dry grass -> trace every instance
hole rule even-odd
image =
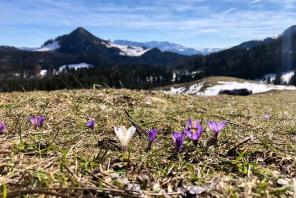
[[[246,97],[219,96],[215,97],[172,96],[157,92],[118,90],[91,90],[13,93],[0,94],[0,120],[5,121],[9,129],[5,135],[0,136],[1,147],[0,154],[0,184],[2,188],[2,196],[9,197],[23,195],[42,197],[85,197],[115,195],[134,197],[152,196],[167,197],[189,196],[216,197],[296,197],[296,92],[276,92]],[[194,147],[190,141],[186,141],[185,150],[179,154],[174,153],[171,135],[172,130],[182,130],[188,118],[201,119],[204,125],[208,119],[230,121],[228,127],[222,132],[217,146],[207,146],[207,142],[213,134],[206,129],[198,146]],[[118,143],[112,126],[131,125],[124,115],[124,108],[128,111],[135,122],[145,129],[154,127],[159,129],[158,141],[150,152],[145,152],[146,139],[135,135],[129,146],[129,152],[121,153],[116,146]],[[47,117],[45,126],[37,131],[31,128],[28,117],[33,114],[43,114]],[[86,115],[92,115],[96,120],[96,129],[92,131],[85,128]],[[271,120],[265,121],[262,116],[266,112],[271,113]]]

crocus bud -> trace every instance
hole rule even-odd
[[[180,132],[173,132],[172,135],[172,137],[175,143],[175,148],[176,152],[180,152],[181,151],[183,147],[185,134]]]
[[[156,139],[157,133],[158,133],[157,129],[151,129],[148,133],[148,142],[147,151],[151,149],[152,145],[152,144]]]
[[[0,122],[0,135],[4,134],[4,133],[6,130],[7,129],[5,123],[4,122]]]

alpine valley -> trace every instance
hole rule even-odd
[[[269,76],[268,80],[276,83],[295,84],[294,71],[296,63],[296,26],[292,26],[276,37],[259,40],[249,41],[227,49],[203,49],[199,50],[168,42],[136,42],[120,40],[113,41],[101,39],[81,27],[76,29],[70,33],[47,41],[39,48],[19,48],[7,46],[0,46],[0,80],[2,84],[1,91],[7,91],[21,89],[20,84],[27,89],[52,89],[86,87],[97,84],[115,87],[140,88],[148,88],[176,83],[183,83],[209,76],[229,76],[254,80]],[[289,79],[281,80],[281,74],[289,73]]]

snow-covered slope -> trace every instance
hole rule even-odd
[[[197,49],[199,53],[199,54],[206,55],[207,55],[217,52],[224,50],[225,49],[219,48],[197,48]]]
[[[52,51],[56,50],[60,48],[60,46],[58,42],[59,41],[53,41],[51,42],[50,42],[41,46],[40,48],[29,48],[23,47],[19,48],[20,50],[29,51],[44,52],[48,51]]]
[[[75,70],[84,68],[88,68],[93,67],[91,64],[85,63],[77,63],[79,64],[75,64],[63,65],[59,67],[59,72],[65,71],[64,70],[68,67],[70,69],[75,69]]]
[[[46,44],[35,50],[36,51],[42,52],[47,51],[53,51],[59,48],[60,48],[60,46],[58,42],[59,41],[53,41],[51,42]]]
[[[150,50],[151,49],[147,49],[143,47],[131,46],[125,45],[115,44],[111,42],[103,42],[102,44],[106,45],[109,48],[117,48],[121,51],[120,54],[120,55],[125,56],[141,56],[146,53],[146,52]]]
[[[214,96],[218,95],[220,91],[224,90],[245,89],[251,90],[253,94],[262,93],[274,90],[296,90],[296,86],[291,86],[277,85],[279,86],[265,84],[263,83],[240,82],[228,81],[218,81],[218,84],[216,85],[205,87],[204,91],[200,91],[204,88],[204,83],[193,84],[188,89],[184,86],[177,88],[171,87],[170,90],[163,92],[170,94],[187,94],[203,96]]]

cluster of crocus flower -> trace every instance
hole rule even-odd
[[[33,115],[30,120],[33,128],[36,129],[42,127],[45,121],[45,116],[41,115],[42,116],[37,116]]]
[[[121,127],[114,127],[114,129],[115,133],[119,140],[121,145],[122,151],[126,151],[128,146],[128,144],[132,138],[135,133],[137,129],[136,127],[132,126],[129,128],[128,129],[124,126],[119,126]],[[148,142],[147,151],[151,149],[152,145],[152,144],[156,139],[156,138],[158,131],[157,129],[152,129],[148,131]]]
[[[187,122],[186,126],[182,132],[180,132],[176,131],[172,133],[172,137],[175,145],[175,147],[176,152],[181,152],[184,146],[184,141],[187,137],[188,138],[193,141],[194,145],[198,145],[197,144],[202,135],[203,130],[204,130],[199,120],[192,121],[190,118]],[[122,127],[114,127],[115,134],[116,134],[121,144],[122,151],[126,151],[128,144],[132,138],[135,133],[137,129],[133,126],[128,129],[127,130],[125,126],[120,126]],[[209,121],[207,122],[209,130],[213,131],[215,140],[217,140],[219,133],[226,127],[227,123],[226,121],[219,122],[213,121]],[[145,150],[149,151],[152,147],[153,142],[155,142],[157,137],[158,131],[157,129],[152,129],[148,131],[148,142],[147,149]]]
[[[33,128],[36,129],[42,127],[45,121],[45,116],[41,115],[42,116],[37,116],[33,115],[32,117],[31,115],[30,121]],[[0,122],[0,135],[4,134],[4,133],[7,129],[6,124],[4,122]]]
[[[204,130],[202,125],[200,121],[198,120],[193,121],[192,119],[189,119],[186,124],[185,129],[181,132],[176,131],[172,133],[172,137],[175,145],[175,150],[178,152],[182,151],[184,144],[184,139],[188,138],[193,141],[194,145],[197,145],[201,137]],[[134,135],[137,129],[136,127],[132,126],[127,129],[124,125],[119,127],[114,127],[115,134],[116,134],[120,142],[122,150],[126,152],[128,144]],[[208,127],[214,134],[214,139],[217,140],[219,133],[226,127],[227,123],[226,121],[219,122],[213,121],[207,121]],[[42,127],[45,121],[45,116],[41,115],[42,116],[37,116],[33,115],[30,120],[33,128],[36,129]],[[152,148],[153,141],[155,143],[158,132],[158,130],[154,128],[148,131],[148,137],[147,152]],[[86,127],[93,130],[95,126],[95,119],[88,116],[88,119],[86,123]],[[6,126],[4,122],[0,122],[0,135],[6,131]]]
[[[173,132],[172,135],[173,140],[175,144],[175,148],[176,152],[180,152],[183,149],[184,141],[187,138],[191,139],[196,146],[198,142],[201,137],[203,130],[203,128],[199,120],[193,121],[190,119],[189,119],[183,132]],[[212,132],[213,130],[215,140],[217,140],[219,133],[226,127],[227,123],[226,121],[219,122],[213,121],[208,121],[207,123],[209,128]]]

